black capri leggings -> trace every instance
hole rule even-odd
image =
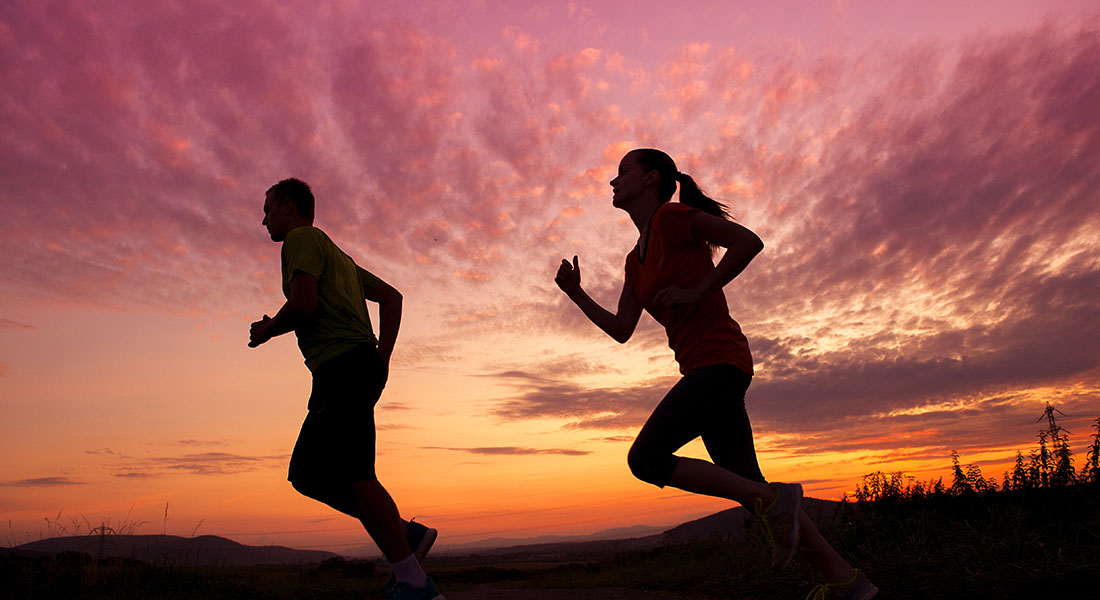
[[[628,455],[628,465],[638,479],[662,487],[667,484],[680,459],[673,453],[695,438],[701,436],[707,451],[714,463],[736,474],[757,482],[766,482],[757,462],[750,425],[744,401],[752,376],[727,363],[697,368],[686,373],[657,406],[638,435]]]

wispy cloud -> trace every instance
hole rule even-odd
[[[660,378],[635,387],[617,388],[597,388],[563,380],[549,379],[519,371],[498,373],[496,377],[514,386],[520,394],[498,402],[493,410],[493,415],[505,420],[517,420],[550,418],[571,420],[565,428],[580,429],[625,429],[638,427],[667,391],[677,381],[675,377]]]
[[[85,450],[84,453],[90,455],[102,456],[114,459],[127,459],[131,456],[116,451],[110,448],[101,448],[103,449]]]
[[[590,454],[590,452],[576,449],[558,449],[554,448],[544,449],[521,447],[477,447],[467,448],[433,447],[428,446],[423,449],[438,450],[445,450],[482,455],[543,455],[552,454],[574,456],[580,456]]]
[[[22,323],[4,318],[0,318],[0,329],[30,330],[34,330],[38,329],[37,326]]]
[[[83,485],[87,482],[76,480],[63,476],[51,476],[49,477],[31,478],[27,479],[3,482],[0,482],[0,486],[17,487],[49,487],[60,486]]]
[[[499,371],[483,374],[482,377],[539,381],[552,381],[594,375],[609,375],[620,374],[622,370],[609,365],[605,362],[580,353],[557,354],[544,353],[542,359],[537,363],[523,365],[515,369],[504,368]]]
[[[415,429],[413,426],[405,424],[376,424],[374,428],[378,431],[401,430]]]
[[[128,479],[153,479],[161,476],[161,474],[142,471],[124,471],[126,472],[114,473],[112,477]]]
[[[115,466],[115,477],[146,478],[162,476],[172,473],[184,473],[194,475],[227,475],[284,465],[288,457],[284,455],[251,456],[220,452],[189,453],[181,456],[166,456],[142,458],[134,458],[125,463]]]
[[[222,440],[204,440],[186,439],[176,442],[180,445],[190,447],[215,446],[220,446],[224,447],[229,445],[229,441],[224,439]]]

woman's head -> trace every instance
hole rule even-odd
[[[669,201],[675,192],[678,172],[674,160],[666,153],[657,149],[643,148],[630,151],[626,156],[631,158],[642,167],[645,172],[651,172],[656,171],[659,178],[657,185],[658,200],[662,203]]]
[[[691,177],[678,171],[674,161],[668,154],[660,150],[648,148],[633,149],[625,155],[621,163],[634,163],[641,167],[641,172],[655,189],[659,203],[663,204],[671,199],[676,190],[678,181],[680,184],[680,202],[713,215],[729,219],[729,214],[724,205],[706,196]],[[655,180],[648,177],[655,172],[656,176]],[[619,178],[617,178],[611,182],[614,187]]]

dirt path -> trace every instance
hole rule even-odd
[[[686,600],[685,596],[664,592],[635,590],[620,588],[566,589],[505,589],[484,586],[472,590],[445,592],[447,600]]]

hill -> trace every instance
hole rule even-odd
[[[746,537],[746,526],[752,519],[752,512],[742,507],[736,507],[684,523],[659,533],[614,539],[608,539],[601,533],[594,534],[587,539],[567,539],[545,542],[540,538],[532,538],[528,543],[497,547],[486,547],[492,540],[454,547],[444,547],[432,552],[436,560],[440,560],[445,554],[459,559],[467,556],[488,557],[501,561],[564,561],[585,560],[630,551],[643,551],[669,545],[717,538],[730,541],[743,541]],[[816,522],[831,521],[839,502],[805,498],[803,509]],[[653,528],[639,526],[634,528],[625,528],[608,532],[645,532]]]
[[[663,532],[665,528],[643,525],[608,529],[585,535],[544,535],[531,538],[518,538],[494,537],[461,544],[448,544],[445,537],[446,531],[441,532],[441,542],[433,549],[433,554],[463,555],[486,554],[498,554],[502,551],[521,549],[529,547],[545,547],[594,544],[598,546],[606,542],[617,542],[652,536]],[[375,558],[380,556],[378,549],[372,543],[362,546],[346,550],[340,553],[349,558]]]
[[[733,541],[743,541],[746,536],[746,526],[753,517],[752,512],[740,506],[684,523],[661,534],[671,542],[684,542],[709,539],[715,537]],[[803,510],[814,522],[819,524],[823,521],[831,521],[839,504],[835,501],[821,500],[807,497],[803,499]]]
[[[751,521],[751,512],[738,506],[665,530],[648,526],[639,526],[605,530],[586,536],[542,536],[528,539],[494,538],[456,546],[440,545],[433,551],[433,562],[448,562],[447,557],[463,560],[473,557],[487,557],[500,561],[540,561],[585,560],[628,551],[644,551],[672,544],[717,538],[733,541],[744,541],[746,524]],[[332,552],[294,549],[281,546],[249,546],[221,537],[209,535],[190,538],[166,535],[86,535],[50,538],[24,544],[1,552],[29,556],[76,552],[99,558],[128,558],[146,562],[189,565],[245,566],[314,563],[339,556]],[[816,521],[832,518],[837,502],[805,498],[804,510]],[[372,544],[344,552],[347,557],[378,557],[378,551]]]
[[[313,563],[339,556],[332,552],[309,550],[300,550],[279,546],[247,546],[225,538],[209,535],[188,538],[168,535],[85,535],[43,539],[11,548],[6,552],[31,556],[69,552],[83,553],[99,558],[128,558],[148,562],[193,565],[244,566]]]

